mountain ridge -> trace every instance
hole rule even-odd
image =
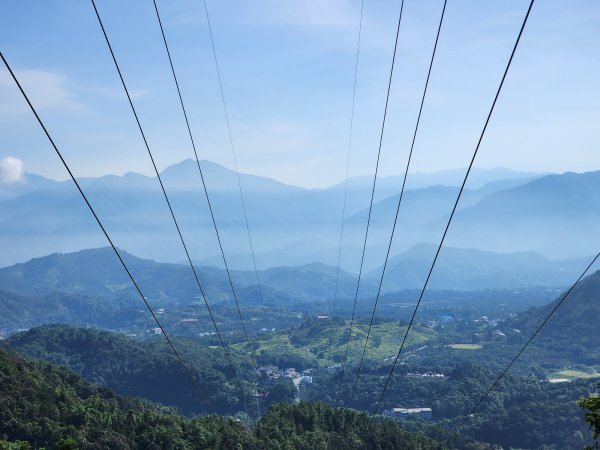
[[[594,212],[598,202],[594,189],[600,182],[592,173],[539,176],[524,172],[525,178],[514,178],[520,173],[511,171],[513,178],[493,181],[475,189],[466,189],[447,240],[450,246],[506,253],[529,250],[557,259],[589,254],[588,244],[600,227],[600,216]],[[343,192],[336,187],[318,190],[294,187],[263,177],[240,174],[245,199],[247,215],[258,266],[264,268],[315,262],[337,264],[337,257]],[[71,182],[51,182],[51,186],[25,192],[16,197],[0,198],[0,244],[5,250],[0,256],[0,266],[56,252],[69,252],[103,245],[103,238]],[[141,257],[167,262],[181,261],[185,258],[160,189],[152,177],[128,172],[121,177],[112,175],[81,180],[90,201],[117,245]],[[212,265],[219,264],[220,252],[194,160],[187,160],[165,169],[165,186],[193,260]],[[235,171],[203,161],[207,168],[205,175],[215,218],[230,268],[240,270],[253,268]],[[436,185],[406,191],[400,214],[392,257],[421,242],[435,242],[439,237],[454,200],[457,187]],[[376,194],[365,264],[366,271],[377,268],[383,259],[398,197],[398,186],[385,188],[385,176]],[[359,242],[363,240],[370,194],[368,188],[348,192],[341,267],[348,272],[355,271],[355,258],[360,256]],[[568,205],[571,218],[569,224],[556,219],[555,204]],[[527,193],[537,186],[543,186],[537,190],[535,208],[526,208]],[[577,191],[583,198],[572,197]]]

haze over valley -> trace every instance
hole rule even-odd
[[[599,2],[426,0],[164,1],[57,0],[53,2],[0,2],[0,450],[588,450],[600,448],[600,117]]]

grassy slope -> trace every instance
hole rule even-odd
[[[339,321],[330,326],[328,322],[320,323],[304,324],[290,333],[286,332],[276,333],[263,338],[258,344],[256,353],[264,363],[270,355],[293,355],[306,360],[308,365],[317,366],[325,366],[343,360],[345,351],[349,327],[349,321]],[[395,356],[406,332],[406,326],[401,326],[396,322],[387,322],[373,325],[366,354],[366,360],[382,361],[387,358]],[[368,329],[368,324],[360,323],[355,323],[353,327],[351,344],[349,350],[348,359],[360,359]],[[417,326],[412,328],[407,340],[407,349],[426,342],[435,337],[435,332],[428,328]],[[330,336],[332,341],[331,352],[331,363],[329,359],[329,348]],[[242,350],[244,344],[238,344],[238,349]]]

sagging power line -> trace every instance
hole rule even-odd
[[[239,317],[242,324],[242,328],[250,351],[252,356],[253,363],[257,378],[258,383],[261,383],[257,370],[257,366],[253,349],[250,344],[248,334],[243,320],[241,311],[223,247],[221,239],[204,176],[192,132],[184,102],[166,37],[156,0],[153,0],[154,7],[163,40],[164,45],[173,77],[187,129],[189,138],[191,143],[202,185],[212,221],[213,226],[218,243],[222,258],[233,297],[235,301]],[[266,324],[266,311],[263,300],[263,313]],[[258,281],[258,274],[256,270],[256,276]],[[262,298],[262,289],[261,291],[261,300]]]
[[[389,384],[413,323],[427,287],[432,273],[443,245],[451,223],[459,203],[467,181],[475,160],[492,115],[501,92],[509,70],[531,12],[535,0],[531,0],[510,55],[494,98],[478,140],[470,162],[455,202],[433,260],[424,284],[403,338],[400,348],[395,358],[375,409],[374,414],[377,414],[386,391]]]
[[[500,381],[538,334],[571,293],[600,257],[600,251],[592,260],[581,274],[575,283],[563,294],[561,298],[532,335],[525,344],[506,367],[497,378],[486,392],[476,404],[471,411],[460,424],[452,433],[445,443],[447,445],[457,434],[467,422],[468,418],[472,416],[487,397],[496,387]]]
[[[343,202],[340,227],[340,235],[338,249],[337,263],[334,292],[334,296],[332,301],[332,305],[330,321],[330,332],[328,350],[328,360],[331,364],[331,356],[333,336],[333,322],[336,310],[336,304],[338,296],[340,270],[346,210],[350,158],[352,145],[356,92],[358,71],[361,40],[364,8],[364,0],[361,0],[360,16],[359,21],[357,44],[355,63],[353,88],[348,143],[343,198]]]
[[[336,407],[338,406],[346,367],[349,348],[352,333],[361,278],[363,267],[371,217],[378,171],[387,115],[391,87],[393,76],[401,22],[404,4],[404,0],[402,0],[396,30],[392,61],[390,69],[383,117],[379,140],[378,150],[375,170],[373,179],[368,216],[363,245],[359,272],[350,324],[348,334],[341,375],[336,397]]]
[[[155,172],[168,208],[182,245],[195,280],[206,307],[227,359],[230,367],[233,371],[241,394],[245,400],[244,390],[240,379],[234,367],[230,353],[227,349],[217,325],[203,288],[201,284],[199,276],[191,258],[189,251],[173,209],[156,164],[151,150],[131,97],[110,42],[100,15],[94,0],[91,0],[92,5],[104,38],[126,95],[137,125],[139,131]]]
[[[242,209],[252,259],[255,276],[265,318],[264,318],[267,330],[270,330],[267,322],[266,307],[264,301],[263,291],[257,267],[256,259],[253,241],[248,219],[245,198],[243,192],[232,133],[227,105],[225,98],[224,90],[221,75],[210,18],[206,0],[203,0],[205,15],[207,22],[214,62],[217,75],[221,98],[227,129],[230,146],[232,154]]]
[[[366,337],[355,379],[349,403],[349,407],[351,407],[354,399],[369,340],[381,291],[394,237],[407,179],[420,122],[435,57],[448,0],[444,0],[443,6],[439,22],[435,41],[430,61],[426,79],[416,122],[411,144],[408,158],[404,173],[401,191],[399,197],[395,214],[393,225],[388,244],[387,251],[380,278],[378,288]]]
[[[177,358],[201,399],[206,405],[210,412],[214,412],[213,408],[185,363],[153,310],[147,299],[143,294],[139,286],[122,257],[119,251],[113,242],[103,224],[88,199],[63,156],[48,131],[12,69],[1,51],[0,56],[14,81],[47,138],[63,165],[108,242],[128,276],[134,287],[162,333],[171,349]]]

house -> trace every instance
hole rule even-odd
[[[304,375],[299,377],[299,384],[302,385],[312,384],[313,380],[312,376],[311,376]]]
[[[294,370],[296,369],[286,369],[284,374],[282,375],[285,377],[293,378],[297,378],[301,375],[299,373]]]
[[[434,378],[445,378],[446,376],[445,374],[439,373],[435,373],[427,372],[425,373],[407,373],[407,376],[411,377],[415,377]]]
[[[403,419],[409,417],[416,417],[428,420],[432,418],[432,408],[391,408],[393,409],[384,411],[384,415],[392,417],[399,418]]]

